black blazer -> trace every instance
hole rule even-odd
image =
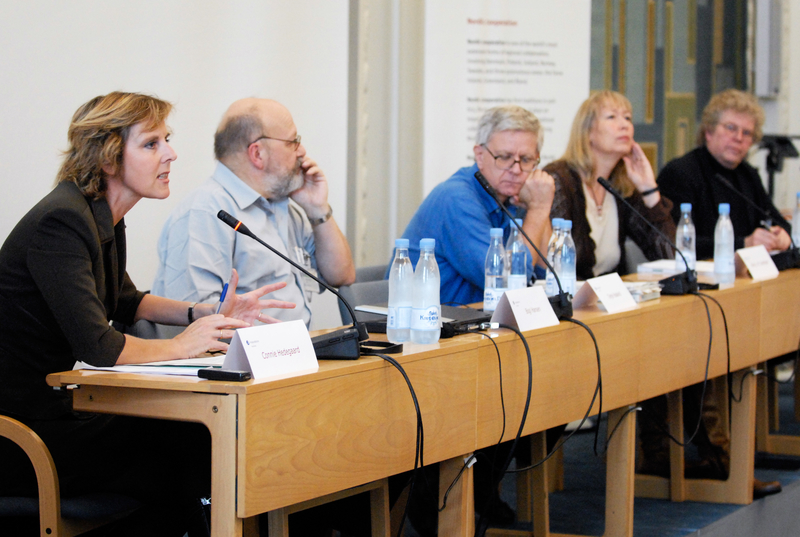
[[[21,418],[38,419],[53,419],[71,411],[70,400],[46,385],[45,378],[49,373],[71,369],[77,359],[101,367],[115,364],[125,344],[125,337],[108,325],[111,319],[131,325],[144,294],[137,291],[126,272],[126,245],[124,220],[114,226],[110,208],[105,199],[93,200],[85,198],[74,183],[61,183],[26,214],[9,235],[0,250],[0,412]]]

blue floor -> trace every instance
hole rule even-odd
[[[605,500],[605,465],[602,457],[596,457],[593,451],[594,431],[584,431],[575,435],[564,447],[565,490],[550,495],[550,532],[592,536],[601,536],[604,532]],[[676,503],[664,500],[637,499],[634,505],[634,537],[672,537],[705,534],[711,525],[718,527],[725,524],[725,519],[746,506],[692,502]],[[763,481],[779,481],[784,488],[796,481],[800,481],[800,458],[771,456],[757,453],[755,476]],[[780,433],[800,435],[800,423],[794,422],[794,410],[793,385],[789,383],[780,387]],[[515,477],[510,474],[502,481],[501,496],[512,508],[516,508],[516,494]],[[406,537],[420,537],[408,523],[404,533]],[[599,437],[604,439],[606,431],[606,421],[601,420]],[[530,530],[530,525],[518,523],[508,527],[523,530]],[[786,535],[800,535],[800,529],[792,528]],[[757,500],[754,506],[767,500]],[[687,457],[692,455],[687,447]],[[722,536],[732,533],[723,531]]]
[[[550,496],[550,528],[552,532],[597,536],[604,534],[605,490],[605,466],[601,457],[595,457],[593,452],[594,432],[579,432],[565,446],[565,489]],[[656,536],[673,537],[689,535],[718,521],[743,507],[738,505],[689,502],[674,503],[669,501],[636,498],[634,508],[634,536]],[[755,477],[764,481],[778,480],[784,487],[800,479],[800,458],[788,457],[775,457],[758,454]],[[800,434],[800,424],[793,421],[793,388],[791,384],[780,387],[781,422],[781,434]],[[514,477],[504,479],[502,496],[513,508],[516,503]],[[602,421],[599,438],[604,438],[606,422]],[[520,529],[530,529],[525,525],[519,524],[513,527]]]

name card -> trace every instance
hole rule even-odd
[[[506,291],[498,303],[491,321],[514,326],[521,331],[527,331],[545,327],[558,325],[559,321],[550,304],[542,286],[530,287]]]
[[[253,379],[263,379],[276,380],[316,372],[319,366],[307,328],[302,320],[295,320],[281,323],[260,325],[236,330],[223,365],[222,369],[250,371]]]
[[[763,244],[751,247],[740,249],[736,252],[744,263],[754,281],[762,281],[777,278],[780,272]]]
[[[601,301],[603,306],[608,313],[615,313],[639,307],[617,272],[593,278],[588,279],[576,296],[573,302],[573,307],[581,307],[581,305],[594,303],[598,300]]]
[[[632,310],[638,307],[630,292],[623,281],[615,271],[596,278],[589,278],[586,282],[597,297],[602,302],[604,307],[608,313],[616,313],[620,311]]]

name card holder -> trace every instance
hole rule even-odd
[[[534,286],[525,288],[506,291],[499,301],[491,321],[513,326],[522,331],[527,331],[545,327],[558,325],[559,321],[553,310],[542,286]]]
[[[240,370],[249,371],[255,380],[263,379],[276,380],[316,372],[319,366],[307,328],[302,320],[296,320],[281,323],[260,325],[236,330],[222,368],[226,370]]]

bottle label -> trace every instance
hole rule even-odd
[[[423,308],[413,308],[411,312],[411,329],[416,330],[434,330],[440,328],[440,324],[439,305]]]
[[[514,274],[508,276],[508,288],[509,290],[525,288],[527,285],[527,276],[520,274]]]
[[[388,307],[387,328],[392,329],[406,329],[410,328],[411,314],[411,307]]]
[[[556,282],[555,277],[552,271],[548,270],[546,274],[546,284],[545,288],[547,296],[556,296],[558,293],[558,287]]]
[[[714,267],[715,273],[728,274],[735,273],[735,262],[733,256],[719,256],[714,259]]]
[[[503,295],[506,290],[505,288],[485,288],[484,294],[483,307],[484,311],[494,311]]]

